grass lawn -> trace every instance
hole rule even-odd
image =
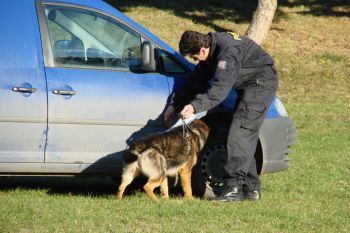
[[[116,200],[114,194],[116,187],[114,182],[109,178],[31,177],[0,177],[0,232],[171,232],[331,232],[350,232],[350,57],[350,30],[349,7],[335,6],[319,13],[317,6],[304,1],[284,1],[279,5],[278,13],[268,37],[263,46],[275,59],[281,80],[278,95],[284,103],[297,128],[298,140],[292,155],[291,167],[285,171],[262,176],[262,200],[258,202],[228,203],[217,203],[198,199],[191,201],[186,201],[176,194],[169,200],[160,200],[160,204],[153,204],[145,194],[137,190],[121,201]],[[189,5],[186,1],[122,1],[113,1],[113,4],[135,20],[144,25],[175,48],[182,32],[187,29],[205,32],[216,30],[231,30],[243,34],[248,26],[249,15],[240,13],[252,10],[251,1],[235,1],[231,1],[225,5],[227,1],[206,1],[202,5],[196,0]]]

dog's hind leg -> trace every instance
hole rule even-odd
[[[191,174],[192,172],[190,168],[187,167],[189,166],[185,166],[179,170],[179,174],[180,174],[182,188],[184,192],[184,196],[189,199],[191,199],[193,198],[192,194],[191,181]]]
[[[144,189],[148,195],[152,200],[154,202],[158,202],[158,200],[153,191],[155,188],[160,186],[163,181],[164,177],[160,176],[162,177],[156,178],[149,178],[148,182],[144,185]]]
[[[123,194],[126,188],[133,180],[137,175],[138,177],[139,171],[135,168],[136,164],[134,165],[129,165],[124,171],[122,176],[121,183],[118,189],[117,196],[118,199],[121,200],[123,196]]]
[[[169,198],[168,189],[169,191],[168,186],[168,179],[166,176],[161,183],[161,191],[162,197],[167,199]]]
[[[117,196],[118,199],[121,200],[126,187],[132,182],[133,178],[133,177],[128,174],[129,175],[123,175],[121,183],[118,189]]]

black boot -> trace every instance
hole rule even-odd
[[[212,199],[212,200],[224,202],[235,201],[243,201],[244,199],[243,193],[243,189],[241,185],[236,185],[234,186],[226,186],[222,193],[218,196]]]
[[[249,200],[259,200],[261,199],[261,195],[260,188],[258,186],[244,185],[243,189],[244,199]]]

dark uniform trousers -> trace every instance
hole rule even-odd
[[[237,108],[233,115],[233,119],[230,127],[227,144],[227,148],[228,152],[227,161],[225,165],[226,186],[244,185],[253,190],[260,188],[260,180],[257,171],[256,162],[254,157],[258,142],[259,130],[264,120],[267,111],[276,93],[278,85],[278,76],[274,66],[268,66],[261,69],[249,77],[248,80],[237,88],[238,93]]]

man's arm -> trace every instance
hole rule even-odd
[[[182,110],[184,106],[190,102],[198,92],[202,89],[204,85],[207,85],[209,78],[209,72],[205,72],[207,69],[206,65],[204,64],[199,63],[196,67],[194,73],[193,73],[179,90],[173,94],[172,99],[170,104],[174,106],[176,112],[178,112]]]
[[[209,89],[203,94],[197,94],[194,98],[190,103],[193,107],[195,112],[200,112],[209,110],[213,108],[220,103],[227,97],[238,77],[238,73],[240,68],[240,63],[238,59],[239,50],[234,47],[229,47],[221,53],[218,57],[217,65],[214,76],[213,80]]]
[[[199,63],[196,67],[194,72],[185,83],[180,90],[173,94],[171,98],[170,103],[164,114],[164,122],[165,126],[169,128],[172,124],[175,113],[181,111],[185,105],[187,105],[201,89],[202,89],[203,85],[207,85],[209,78],[209,72],[205,71],[209,68],[204,64]]]

